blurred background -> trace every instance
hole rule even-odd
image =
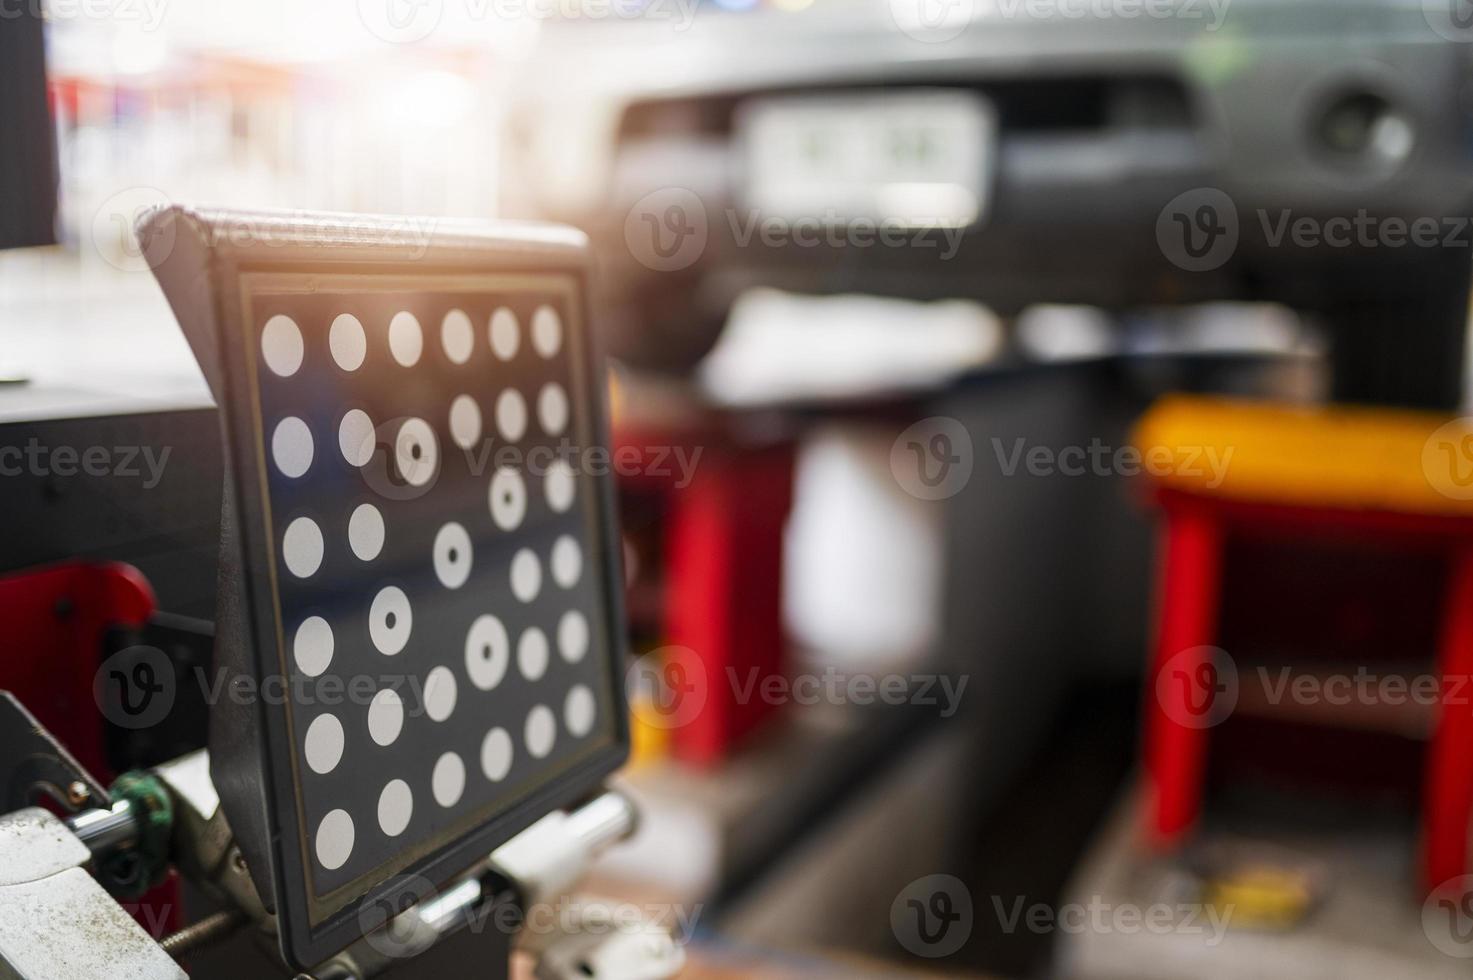
[[[170,614],[213,617],[220,463],[208,393],[131,231],[138,216],[165,202],[556,222],[583,228],[594,246],[595,323],[608,354],[631,634],[636,753],[620,780],[643,808],[641,834],[599,868],[600,889],[681,917],[695,976],[1456,976],[1473,954],[1467,851],[1473,779],[1473,485],[1473,425],[1465,415],[1473,139],[1473,19],[1462,0],[365,0],[327,5],[265,0],[0,0],[0,57],[22,58],[21,29],[43,11],[46,74],[0,70],[0,99],[14,107],[43,83],[52,129],[0,112],[0,214],[21,231],[0,254],[0,424],[10,445],[71,418],[104,416],[176,447],[174,470],[148,502],[117,502],[77,481],[7,482],[6,571],[80,554],[125,558],[145,570]],[[47,525],[58,500],[91,518]]]

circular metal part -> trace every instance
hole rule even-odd
[[[1335,164],[1382,175],[1396,172],[1411,156],[1417,144],[1417,131],[1413,119],[1389,98],[1371,87],[1350,87],[1334,95],[1325,102],[1313,124],[1313,137],[1322,155]]]
[[[103,856],[119,848],[132,845],[138,837],[138,825],[130,803],[120,799],[110,810],[96,809],[88,810],[67,818],[66,822],[73,834],[87,846],[94,856]]]

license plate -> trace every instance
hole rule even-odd
[[[748,102],[737,119],[737,132],[747,163],[743,203],[764,219],[805,220],[837,225],[866,221],[917,227],[964,227],[978,222],[986,211],[996,133],[995,114],[989,101],[970,92],[929,90],[903,94],[777,97]]]

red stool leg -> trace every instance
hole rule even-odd
[[[719,458],[709,454],[688,488],[671,493],[671,515],[667,549],[666,638],[671,645],[691,650],[698,659],[707,695],[698,714],[673,732],[674,754],[688,762],[712,766],[728,756],[742,740],[778,709],[767,698],[744,696],[747,691],[761,691],[768,678],[782,675],[785,656],[781,610],[781,583],[783,532],[791,504],[794,453],[787,444],[762,452]]]
[[[1174,844],[1195,824],[1200,812],[1206,759],[1210,705],[1211,692],[1195,682],[1203,670],[1211,670],[1210,655],[1204,648],[1216,638],[1221,569],[1222,531],[1218,519],[1196,506],[1168,507],[1161,570],[1156,646],[1153,667],[1149,674],[1145,713],[1146,828],[1150,842],[1162,848]]]
[[[1423,819],[1423,884],[1429,892],[1441,883],[1468,873],[1467,857],[1470,817],[1473,813],[1473,695],[1469,682],[1473,675],[1473,546],[1465,546],[1458,552],[1453,563],[1438,657],[1443,696],[1428,756]]]

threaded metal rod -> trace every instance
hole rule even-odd
[[[246,915],[238,910],[225,910],[211,915],[162,939],[159,944],[170,956],[177,960],[228,937],[246,922]]]

